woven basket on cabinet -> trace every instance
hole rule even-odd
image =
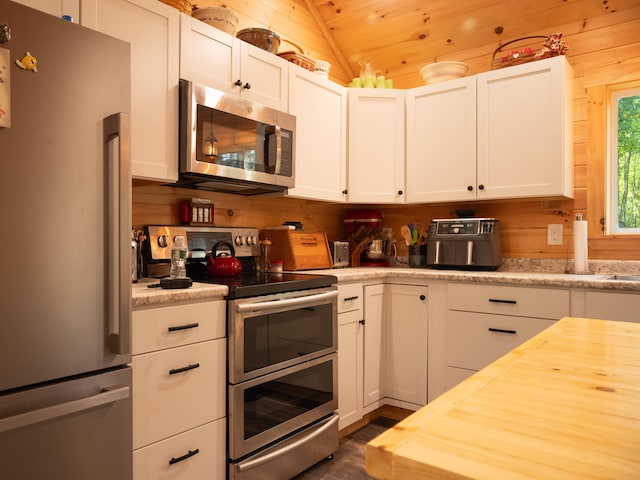
[[[184,13],[191,15],[192,11],[192,0],[159,0],[162,2],[179,10]]]

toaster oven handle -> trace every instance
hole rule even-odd
[[[435,256],[433,264],[436,265],[440,264],[440,259],[441,243],[438,239],[435,243]]]
[[[242,313],[250,311],[262,311],[293,307],[302,307],[322,301],[337,298],[338,294],[338,290],[333,290],[331,291],[317,294],[285,299],[279,299],[263,302],[245,303],[236,305],[236,313]]]
[[[468,240],[467,243],[467,247],[466,264],[469,265],[473,265],[473,244],[474,246],[473,240]]]

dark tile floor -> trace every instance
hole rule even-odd
[[[364,427],[341,439],[339,448],[332,459],[325,459],[294,478],[293,480],[367,480],[372,478],[365,473],[365,451],[367,442],[395,424],[397,420],[393,420],[383,417],[379,417]]]

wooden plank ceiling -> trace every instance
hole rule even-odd
[[[305,0],[312,14],[314,10],[339,49],[334,55],[343,57],[350,70],[349,75],[358,75],[361,61],[369,61],[389,78],[395,78],[397,87],[416,86],[417,73],[422,66],[436,61],[459,60],[469,64],[471,74],[489,70],[493,51],[505,42],[526,36],[551,34],[550,26],[564,29],[565,40],[570,47],[570,35],[578,33],[587,26],[588,19],[639,6],[639,0],[403,0]],[[542,40],[533,40],[538,47],[542,46]],[[527,42],[514,44],[514,47],[525,46]]]

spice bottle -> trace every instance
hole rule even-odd
[[[266,238],[260,242],[260,255],[257,270],[263,272],[269,272],[271,268],[270,255],[271,248],[272,242],[267,238]]]

